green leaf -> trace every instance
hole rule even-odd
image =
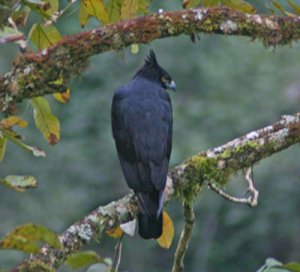
[[[7,138],[6,138],[2,135],[0,138],[0,161],[2,161],[4,157],[6,149],[7,142]]]
[[[24,4],[31,8],[31,10],[35,11],[37,13],[47,20],[51,19],[51,16],[55,14],[58,11],[59,7],[59,1],[57,0],[42,0],[44,1],[36,0],[24,0]]]
[[[27,189],[30,188],[36,188],[37,184],[37,182],[35,178],[31,176],[22,176],[10,175],[1,180],[0,181],[2,183],[12,189],[16,191],[23,192]]]
[[[70,267],[73,269],[78,269],[83,268],[90,265],[98,263],[104,263],[108,265],[110,265],[107,261],[107,259],[100,256],[95,252],[93,251],[84,251],[86,252],[82,252],[71,255],[68,257],[65,263]]]
[[[82,1],[80,2],[79,15],[79,19],[80,25],[81,27],[85,27],[88,22],[90,16],[86,10],[84,6]]]
[[[183,8],[187,9],[192,8],[193,8],[199,5],[200,1],[201,0],[183,0]]]
[[[300,14],[300,6],[296,5],[292,0],[288,0],[289,5],[292,7],[297,14]]]
[[[138,12],[136,13],[140,14],[144,14],[144,15],[148,13],[149,5],[152,0],[139,0],[139,5]]]
[[[39,250],[41,242],[46,243],[53,247],[58,248],[62,248],[62,246],[58,239],[57,234],[44,226],[40,225],[30,224],[27,224],[20,226],[15,229],[10,233],[4,237],[4,239],[0,241],[0,249],[13,249],[22,251],[30,253],[37,253]]]
[[[131,50],[132,54],[137,54],[139,51],[139,45],[137,44],[132,44],[131,46]]]
[[[256,11],[252,5],[245,1],[241,0],[223,0],[223,4],[226,6],[227,6],[236,10],[238,10],[242,11],[246,13],[252,14],[256,13]]]
[[[277,2],[273,0],[270,0],[271,2],[283,15],[288,16],[289,16],[287,11]]]
[[[300,263],[292,262],[290,263],[288,263],[281,266],[281,267],[286,269],[291,272],[300,272]]]
[[[145,14],[148,12],[148,8],[150,1],[144,0],[128,0],[122,2],[121,11],[121,19],[123,20],[130,19],[136,17],[136,15],[141,14]]]
[[[42,24],[34,24],[31,29],[29,33],[29,38],[32,42],[39,50],[50,47],[56,43],[61,39],[61,35],[58,31],[53,25],[45,26]]]
[[[107,24],[109,21],[108,15],[106,9],[104,2],[105,1],[99,0],[81,0],[81,2],[83,5],[87,13],[92,16],[95,17],[104,24]]]
[[[201,2],[202,6],[207,7],[213,6],[224,5],[234,9],[242,11],[246,13],[250,13],[252,14],[256,12],[256,11],[252,5],[245,1],[241,0],[202,0]]]
[[[60,138],[60,124],[58,119],[52,113],[50,106],[48,102],[45,98],[41,97],[38,97],[36,98],[31,99],[31,103],[34,109],[34,117],[35,123],[37,127],[42,133],[44,137],[48,142],[50,144],[57,144]]]
[[[202,0],[201,2],[202,6],[206,7],[215,6],[222,4],[223,1],[221,0]]]
[[[20,9],[13,12],[12,17],[13,20],[17,26],[25,26],[25,25],[27,22],[29,14],[31,10],[28,6],[25,6]]]
[[[34,156],[39,157],[44,157],[46,156],[45,152],[35,147],[27,145],[26,144],[22,142],[21,137],[16,133],[11,130],[3,129],[5,128],[0,128],[0,130],[4,137],[13,142],[14,143],[27,151],[31,152]]]
[[[122,0],[110,0],[107,5],[107,11],[110,24],[111,23],[118,22],[120,19],[121,12]]]
[[[44,0],[46,1],[43,1],[47,3],[47,7],[45,11],[46,13],[47,14],[51,16],[55,14],[55,12],[57,12],[59,8],[59,0]]]

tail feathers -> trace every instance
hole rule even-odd
[[[159,191],[153,190],[154,191],[146,192],[138,192],[137,194],[142,211],[150,216],[156,213],[156,217],[159,217],[162,211],[163,207],[164,196],[164,192],[163,191]]]
[[[156,214],[152,215],[148,215],[144,213],[139,213],[138,215],[139,229],[139,234],[145,239],[149,239],[153,238],[156,239],[160,237],[162,233],[163,220],[162,219],[162,212],[157,218]]]

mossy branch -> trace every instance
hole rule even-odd
[[[198,154],[187,160],[169,171],[168,181],[166,189],[166,201],[176,198],[181,200],[186,205],[190,205],[199,193],[202,187],[207,181],[221,186],[227,183],[231,175],[239,171],[250,167],[267,157],[300,142],[300,112],[292,116],[283,116],[281,120],[274,124],[247,134],[223,145]],[[106,206],[102,206],[71,226],[59,236],[60,240],[64,246],[63,250],[52,249],[48,247],[44,247],[39,254],[33,256],[30,260],[26,260],[12,271],[16,272],[33,271],[48,271],[46,270],[38,270],[48,266],[49,270],[58,268],[70,254],[77,252],[83,245],[88,243],[91,239],[95,239],[99,240],[105,231],[115,227],[122,223],[128,222],[135,217],[138,210],[136,199],[132,194],[128,195],[117,201],[112,202]],[[36,267],[37,270],[28,270],[28,267]]]
[[[82,219],[72,225],[59,236],[59,239],[63,246],[63,250],[54,249],[46,246],[42,248],[39,254],[33,256],[29,259],[24,261],[15,268],[10,271],[12,272],[26,272],[55,271],[52,269],[58,269],[61,264],[65,261],[68,256],[77,252],[81,249],[81,247],[91,241],[91,239],[95,239],[99,240],[105,232],[125,222],[132,220],[136,215],[138,207],[135,196],[131,193],[116,201],[114,201],[105,206],[100,206]]]
[[[211,7],[176,11],[172,12],[161,12],[118,23],[103,26],[93,30],[65,37],[55,45],[38,53],[26,53],[19,56],[15,61],[11,71],[7,73],[0,80],[0,111],[14,111],[15,103],[25,99],[45,95],[51,93],[64,91],[69,83],[72,76],[82,73],[86,67],[89,58],[93,55],[112,50],[123,48],[134,43],[145,44],[157,39],[185,34],[190,35],[197,33],[213,33],[225,35],[233,35],[246,36],[252,39],[259,39],[267,46],[290,44],[294,41],[298,41],[300,37],[300,17],[285,17],[261,15],[251,15],[225,7]],[[64,81],[64,86],[53,84],[59,79]]]

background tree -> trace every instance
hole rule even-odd
[[[8,112],[18,108],[17,115],[28,121],[28,126],[21,122],[21,128],[14,126],[13,130],[25,137],[25,142],[42,148],[47,153],[47,158],[39,158],[22,151],[13,141],[20,143],[14,135],[7,135],[8,141],[5,156],[1,164],[1,178],[14,174],[34,176],[39,182],[38,189],[19,194],[1,186],[1,237],[19,225],[29,222],[45,225],[59,233],[100,204],[104,205],[122,196],[128,191],[119,168],[110,130],[110,101],[115,88],[130,79],[141,64],[149,48],[155,49],[162,65],[172,74],[178,86],[178,91],[173,95],[174,113],[174,145],[172,153],[172,165],[176,166],[190,156],[238,137],[258,128],[273,124],[284,114],[292,114],[298,111],[299,100],[297,44],[290,47],[279,47],[274,50],[275,45],[289,43],[299,38],[297,31],[297,17],[265,17],[246,15],[242,12],[254,12],[252,7],[241,3],[231,7],[244,10],[240,12],[219,7],[199,12],[186,10],[186,16],[192,14],[199,19],[207,13],[214,19],[198,28],[189,21],[185,30],[180,28],[180,22],[175,26],[176,20],[169,20],[169,26],[156,14],[152,22],[161,22],[171,32],[159,32],[163,37],[188,32],[195,40],[197,31],[245,35],[249,38],[200,35],[200,42],[192,43],[190,37],[186,36],[153,41],[150,45],[131,45],[131,51],[140,51],[134,55],[126,50],[106,53],[90,58],[91,63],[85,71],[87,57],[104,51],[119,48],[117,39],[108,42],[89,36],[94,32],[61,38],[81,31],[79,26],[86,24],[87,15],[92,16],[84,30],[90,30],[104,24],[134,17],[143,12],[156,13],[160,10],[182,10],[180,1],[168,3],[154,2],[147,8],[138,9],[122,4],[123,16],[106,15],[99,11],[102,1],[97,1],[97,9],[89,10],[94,1],[61,2],[59,8],[55,7],[56,1],[24,1],[25,10],[18,19],[26,19],[26,10],[31,9],[26,26],[4,28],[1,34],[0,69],[3,74],[13,70],[0,83],[2,107]],[[299,260],[298,239],[299,222],[297,215],[299,204],[297,180],[299,182],[298,149],[296,145],[290,149],[280,153],[254,166],[254,179],[260,194],[259,205],[254,209],[226,202],[217,196],[204,190],[195,204],[196,221],[185,264],[186,271],[218,271],[221,267],[225,271],[254,271],[263,264],[266,257],[272,256],[284,262]],[[161,249],[154,241],[145,241],[137,237],[124,239],[121,269],[153,271],[158,265],[162,271],[170,271],[183,220],[180,201],[174,201],[167,208],[175,224],[175,242],[169,250]],[[51,144],[61,140],[58,145],[48,147],[34,125],[31,106],[37,111],[41,108],[52,117],[43,99],[29,102],[23,98],[61,91],[65,93],[54,99],[67,100],[69,95],[66,91],[71,76],[71,101],[64,107],[47,95],[52,110],[61,122],[61,136],[57,131],[57,121],[53,121],[56,130],[44,135]],[[90,242],[87,249],[94,249],[102,256],[112,257],[116,241],[108,237],[102,237],[101,244]],[[17,41],[24,48],[23,35],[30,38],[29,44],[41,49],[50,47],[39,55],[27,53],[15,61],[19,46],[8,42]],[[14,251],[1,251],[1,269],[10,268],[27,256]],[[270,9],[296,13],[296,3],[283,1],[279,3],[265,2]],[[140,24],[139,35],[134,42],[149,42],[159,37],[147,32],[153,25]],[[245,190],[242,174],[230,178],[230,191],[237,195]],[[7,26],[7,19],[10,14],[16,23],[15,4],[11,9],[4,2],[0,21]],[[56,58],[54,63],[45,63],[37,56],[54,53],[63,59],[60,70],[50,69],[60,64]],[[9,89],[9,96],[13,90],[22,90],[19,97],[12,95],[12,99],[25,100],[16,106],[5,95]],[[19,85],[12,84],[19,72],[30,71],[40,72],[34,77],[17,77]],[[272,13],[263,4],[252,1],[258,13]],[[121,1],[108,1],[105,8],[111,12],[113,2],[116,8]],[[8,119],[1,125],[6,133],[13,121]],[[73,61],[68,63],[68,54],[58,54],[67,48]],[[246,17],[250,24],[235,24],[234,20],[244,22]],[[34,155],[43,155],[38,150],[33,149]],[[32,88],[27,84],[41,82]],[[120,22],[118,32],[126,24]],[[173,18],[174,12],[164,17]],[[69,271],[64,265],[61,271]],[[274,45],[266,49],[260,40],[267,46]],[[38,61],[32,66],[29,61]],[[185,0],[185,5],[193,5]]]

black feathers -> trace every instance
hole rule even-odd
[[[137,77],[142,77],[146,79],[150,80],[159,84],[165,89],[170,89],[175,90],[176,86],[170,75],[162,68],[161,68],[157,62],[155,54],[153,50],[150,50],[149,56],[147,58],[144,65],[136,74],[133,79]]]
[[[172,110],[171,101],[166,89],[175,89],[175,84],[168,73],[158,65],[154,51],[150,49],[150,53],[145,62],[144,66],[140,69],[129,83],[118,88],[115,92],[112,104],[112,130],[124,176],[129,187],[134,190],[138,198],[141,212],[138,216],[139,226],[139,233],[144,238],[158,238],[162,232],[162,220],[163,192],[165,187],[172,144]]]
[[[157,62],[155,54],[153,50],[151,49],[149,52],[149,56],[146,58],[145,63],[149,66],[153,66],[158,65]]]

